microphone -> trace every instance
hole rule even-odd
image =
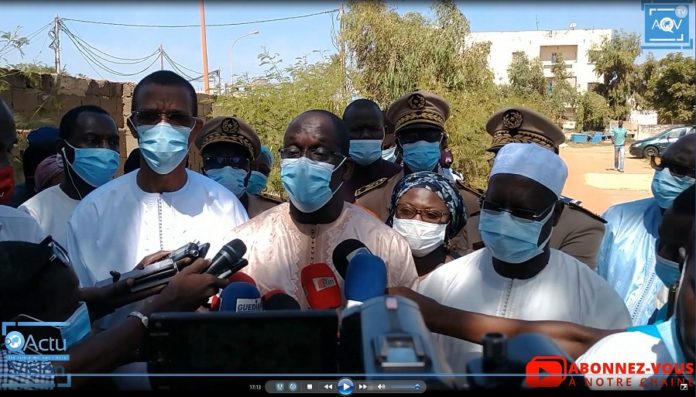
[[[292,297],[281,290],[275,289],[268,292],[262,296],[261,301],[263,309],[267,311],[284,310],[300,310],[301,308],[299,303]]]
[[[387,280],[387,272],[385,263],[380,257],[370,254],[355,255],[348,265],[344,286],[345,296],[348,302],[347,308],[358,305],[367,300],[376,297],[382,296],[386,294]]]
[[[234,239],[223,246],[219,252],[215,256],[212,260],[210,265],[206,272],[206,273],[215,275],[220,278],[226,278],[248,265],[247,260],[242,258],[246,251],[246,246],[240,239]]]
[[[363,243],[356,239],[348,239],[337,245],[333,252],[332,257],[333,264],[340,276],[345,280],[346,276],[346,270],[351,259],[359,254],[368,254],[372,255],[372,252]]]
[[[220,294],[220,312],[240,312],[257,311],[261,310],[260,298],[260,294],[257,288],[250,284],[245,282],[233,282],[226,286]]]
[[[257,287],[257,285],[254,279],[247,274],[243,272],[237,272],[227,277],[229,282],[245,282],[254,286]]]
[[[340,289],[337,278],[329,266],[325,263],[313,263],[303,268],[301,272],[301,283],[309,305],[313,309],[332,309],[340,307],[342,302]]]

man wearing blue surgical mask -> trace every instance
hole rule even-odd
[[[76,388],[94,382],[94,378],[77,376],[67,381],[53,377],[60,367],[65,374],[94,373],[107,373],[125,361],[132,360],[147,334],[148,316],[155,312],[192,311],[199,307],[200,302],[210,297],[228,282],[209,274],[199,274],[206,270],[211,262],[201,259],[191,263],[170,280],[166,287],[142,291],[136,295],[149,297],[139,314],[128,316],[111,329],[94,335],[91,331],[92,322],[122,302],[133,298],[130,288],[134,279],[124,279],[107,287],[79,289],[77,278],[64,251],[49,238],[40,243],[10,241],[0,242],[0,321],[3,325],[3,333],[0,345],[0,390],[54,389],[57,384],[65,388]],[[50,361],[31,359],[38,344],[42,355],[66,355],[66,360]],[[12,360],[12,355],[23,353],[24,360]],[[49,326],[45,322],[60,323]],[[35,343],[28,343],[30,335]],[[147,378],[147,373],[141,373],[142,378]],[[46,338],[54,339],[48,344]],[[31,326],[38,321],[40,326]]]
[[[260,155],[260,141],[254,129],[239,117],[227,117],[223,116],[211,119],[204,125],[200,138],[196,141],[196,145],[200,151],[203,162],[202,172],[211,179],[219,183],[232,192],[242,203],[250,218],[281,203],[281,200],[274,200],[270,197],[251,194],[247,190],[251,176],[251,165]]]
[[[96,190],[83,199],[76,209],[69,223],[67,248],[81,286],[92,286],[98,281],[111,278],[111,271],[126,272],[141,258],[161,250],[173,250],[195,240],[210,244],[209,256],[215,255],[227,241],[222,241],[223,232],[248,221],[247,214],[238,198],[226,188],[199,173],[188,170],[185,163],[190,148],[200,132],[204,122],[198,117],[197,95],[190,83],[180,76],[170,71],[157,71],[147,76],[136,85],[133,93],[131,114],[126,122],[132,133],[138,140],[140,151],[140,168],[118,178]],[[103,321],[102,327],[108,327],[109,322],[129,314],[126,309]]]
[[[257,159],[252,162],[250,177],[247,187],[247,193],[258,195],[263,193],[268,184],[268,180],[274,163],[274,157],[269,147],[262,144],[260,153]]]
[[[536,144],[510,143],[500,149],[493,166],[480,217],[479,230],[486,247],[438,267],[422,280],[417,291],[446,306],[479,313],[521,320],[544,320],[567,321],[590,327],[606,329],[621,329],[630,325],[630,318],[622,300],[610,286],[586,265],[574,258],[549,246],[552,228],[560,217],[563,206],[560,195],[567,177],[567,166],[556,154]],[[480,346],[454,338],[435,334],[436,339],[442,346],[454,371],[463,372],[470,358],[482,350]]]
[[[668,147],[661,159],[652,158],[651,163],[655,171],[651,187],[653,197],[612,206],[602,216],[607,220],[606,231],[600,250],[597,272],[612,285],[624,300],[630,312],[634,326],[647,324],[654,311],[664,305],[668,298],[668,290],[656,272],[656,242],[658,235],[658,229],[665,211],[679,194],[694,184],[695,178],[696,135],[692,134],[683,137]]]
[[[91,105],[77,107],[67,112],[61,119],[59,133],[58,153],[62,159],[65,177],[62,183],[44,190],[34,196],[19,207],[35,219],[47,236],[51,235],[61,246],[67,246],[67,236],[68,222],[80,201],[94,190],[110,181],[119,168],[119,138],[117,126],[112,117],[100,107]]]
[[[289,197],[289,202],[274,207],[232,231],[228,237],[239,236],[244,239],[247,249],[245,257],[250,263],[244,271],[257,281],[257,286],[262,294],[274,289],[281,289],[296,299],[304,309],[310,307],[301,283],[300,274],[303,268],[311,264],[324,263],[331,267],[335,247],[347,239],[357,239],[386,262],[389,285],[402,286],[414,285],[418,276],[407,241],[390,228],[369,214],[344,200],[345,182],[350,179],[354,164],[349,155],[349,135],[341,118],[325,110],[310,110],[296,117],[287,128],[280,153],[281,163],[281,181]]]
[[[347,189],[346,201],[355,202],[355,192],[360,189],[384,178],[388,179],[401,172],[400,166],[382,158],[382,144],[385,137],[385,122],[383,113],[376,103],[367,99],[359,99],[350,103],[343,112],[343,119],[350,136],[350,155],[355,164],[352,176],[346,183]]]

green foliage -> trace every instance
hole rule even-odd
[[[656,69],[652,72],[648,83],[647,94],[648,100],[658,113],[659,123],[685,123],[692,124],[696,122],[694,115],[696,103],[696,84],[694,80],[696,73],[696,64],[693,57],[685,57],[680,53],[670,53],[664,58],[660,60]]]
[[[635,91],[635,83],[636,69],[635,60],[641,54],[640,41],[640,36],[634,33],[614,32],[611,38],[603,40],[601,44],[593,46],[588,52],[589,61],[594,63],[594,69],[597,74],[603,77],[603,83],[598,87],[598,92],[607,99],[610,109],[610,118],[615,119],[624,119],[630,114],[631,108],[630,99]]]
[[[579,128],[584,131],[602,131],[609,121],[610,109],[604,97],[594,92],[590,92],[588,91],[579,97],[576,113],[577,120],[576,121]]]
[[[530,61],[525,52],[515,52],[511,62],[507,70],[511,88],[515,95],[526,96],[531,96],[534,92],[543,97],[546,93],[546,81],[544,75],[542,65],[538,57]]]
[[[236,115],[249,123],[256,131],[263,143],[269,146],[278,161],[278,151],[282,146],[283,135],[290,122],[302,112],[312,109],[325,109],[340,115],[350,99],[342,96],[343,73],[338,57],[324,58],[319,62],[310,64],[305,57],[298,58],[295,63],[287,67],[282,66],[283,60],[276,54],[270,54],[266,49],[258,58],[261,65],[266,66],[266,73],[262,78],[252,79],[247,76],[240,77],[234,85],[241,89],[231,94],[219,97],[214,107],[213,116]],[[277,194],[284,193],[279,176],[279,167],[275,166],[269,179],[268,189]]]

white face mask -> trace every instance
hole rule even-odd
[[[393,229],[404,237],[408,242],[414,256],[421,257],[428,255],[440,246],[444,244],[447,224],[437,224],[410,219],[402,219],[393,217]]]

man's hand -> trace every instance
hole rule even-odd
[[[172,251],[166,251],[162,250],[144,257],[134,269],[135,270],[141,270],[148,266],[161,260],[167,257]]]
[[[168,285],[162,291],[157,298],[156,310],[163,311],[193,311],[207,301],[209,297],[217,293],[220,288],[224,288],[229,282],[225,279],[221,279],[209,274],[201,274],[210,266],[210,260],[199,258],[190,265],[186,267],[170,280]]]
[[[440,304],[436,301],[430,298],[420,294],[406,287],[393,287],[389,289],[389,294],[405,297],[417,303],[426,324],[431,331],[437,332],[438,328],[438,321],[442,321],[445,316],[444,312],[446,311],[447,307]]]

